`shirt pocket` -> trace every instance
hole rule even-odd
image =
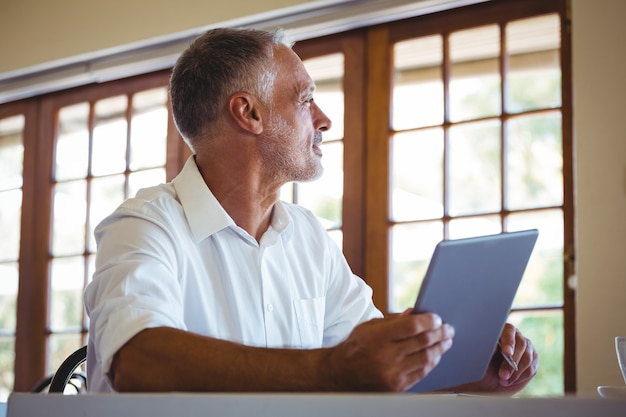
[[[318,298],[293,300],[296,315],[297,327],[299,331],[301,348],[308,349],[318,348],[322,346],[324,328],[325,306],[325,297],[316,297]]]

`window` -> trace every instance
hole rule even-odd
[[[13,388],[13,378],[16,326],[16,313],[18,289],[21,212],[23,194],[22,190],[23,180],[23,135],[25,119],[23,114],[0,118],[0,234],[1,238],[0,243],[0,399],[6,399]]]
[[[26,146],[25,152],[36,160],[27,172],[30,176],[23,186],[38,190],[24,198],[22,213],[34,213],[32,220],[23,219],[22,229],[33,229],[31,241],[22,237],[21,247],[17,331],[15,354],[15,390],[28,391],[45,375],[52,373],[71,352],[86,342],[88,323],[83,307],[82,294],[93,273],[95,242],[93,232],[96,225],[126,198],[141,188],[171,179],[179,170],[188,153],[174,128],[168,109],[167,85],[169,73],[163,72],[101,85],[88,86],[44,97],[38,103],[38,121],[30,124],[39,128],[37,139]]]
[[[533,228],[540,229],[540,237],[515,300],[510,320],[531,337],[542,358],[541,371],[525,391],[526,395],[556,395],[573,385],[573,375],[567,374],[573,365],[566,361],[573,347],[565,344],[564,328],[570,329],[572,296],[565,285],[569,273],[563,259],[569,257],[572,243],[572,218],[571,171],[570,103],[565,100],[569,83],[567,69],[562,67],[568,48],[561,9],[527,1],[528,9],[503,8],[503,4],[482,5],[381,26],[372,30],[368,50],[377,52],[368,59],[374,75],[369,78],[368,90],[382,92],[379,99],[389,103],[387,113],[379,103],[370,104],[370,120],[376,120],[368,138],[368,173],[389,179],[368,184],[368,208],[376,218],[368,218],[369,237],[366,254],[380,254],[368,269],[367,280],[374,286],[377,303],[386,311],[396,312],[412,305],[435,245],[441,240]]]
[[[53,168],[50,277],[48,324],[50,334],[48,350],[51,354],[47,372],[52,373],[70,353],[85,344],[88,325],[83,306],[83,292],[94,271],[96,245],[94,235],[95,226],[127,198],[136,194],[139,188],[165,182],[168,115],[166,86],[69,105],[59,109],[57,115]]]
[[[282,197],[313,210],[342,249],[352,269],[373,287],[375,304],[385,313],[399,312],[413,302],[434,246],[439,240],[531,228],[540,228],[540,237],[509,318],[533,340],[542,357],[540,374],[526,390],[525,395],[552,395],[575,390],[573,293],[566,286],[573,244],[573,209],[569,41],[563,1],[528,0],[484,3],[407,20],[383,24],[297,43],[295,48],[316,83],[315,101],[333,121],[333,128],[324,134],[323,153],[324,177],[316,182],[289,184],[282,189]],[[0,200],[1,214],[12,213],[11,221],[0,220],[0,227],[17,236],[20,211],[16,198],[21,198],[21,241],[0,254],[2,289],[0,293],[0,344],[0,369],[5,390],[11,390],[12,349],[15,353],[15,390],[27,391],[74,349],[85,342],[87,323],[80,296],[93,271],[94,227],[124,199],[134,194],[138,188],[174,178],[190,153],[174,129],[166,98],[167,72],[161,72],[99,85],[92,85],[42,97],[28,104],[37,108],[36,114],[16,111],[14,105],[0,106],[0,159],[10,153],[12,179],[24,174],[23,185],[0,178],[0,192],[13,197]],[[24,169],[18,164],[20,145],[24,148]]]
[[[534,228],[540,229],[540,237],[517,295],[510,320],[532,335],[544,363],[554,367],[548,375],[544,367],[526,392],[558,394],[562,392],[563,264],[564,243],[562,101],[559,57],[561,27],[558,13],[468,28],[447,33],[422,35],[393,43],[394,75],[392,87],[392,130],[389,138],[391,169],[389,192],[390,210],[389,240],[391,244],[389,294],[390,311],[400,311],[412,304],[435,244],[440,240]]]
[[[344,152],[343,137],[344,104],[343,81],[344,59],[342,52],[304,60],[304,64],[311,77],[316,85],[314,100],[333,122],[333,127],[324,135],[322,144],[324,175],[316,181],[303,183],[294,183],[283,186],[282,199],[307,207],[315,213],[336,243],[341,247],[343,240],[342,226],[343,166]]]

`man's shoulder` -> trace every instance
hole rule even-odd
[[[140,189],[134,197],[129,198],[123,202],[113,214],[122,215],[126,215],[133,214],[141,216],[156,217],[161,217],[165,216],[169,213],[180,211],[180,203],[178,202],[175,190],[171,183],[166,183]]]

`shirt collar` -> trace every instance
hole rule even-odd
[[[198,168],[193,154],[188,159],[181,171],[172,182],[179,200],[182,206],[193,237],[199,242],[227,227],[237,227],[234,221],[221,205],[206,184]],[[270,228],[279,234],[285,233],[285,237],[290,237],[293,229],[290,217],[283,203],[279,201],[274,206]]]
[[[203,179],[195,162],[193,154],[188,159],[180,173],[172,182],[187,219],[191,232],[198,242],[203,240],[209,236],[227,227],[235,225],[234,221],[223,208],[208,187]]]

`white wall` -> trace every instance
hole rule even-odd
[[[595,392],[596,386],[625,384],[618,370],[614,347],[614,335],[626,335],[626,60],[626,2],[622,0],[572,0],[575,170],[578,287],[577,298],[577,367],[579,392]]]
[[[108,0],[104,1],[82,0],[2,0],[0,4],[0,74],[89,53],[147,40],[223,22],[235,21],[245,16],[259,15],[275,9],[292,8],[309,4],[329,2],[317,0],[265,0],[261,1],[239,0],[178,0],[174,1],[152,0]]]

